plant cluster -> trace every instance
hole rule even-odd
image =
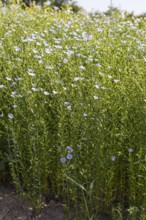
[[[120,16],[116,17],[108,17],[104,15],[100,18],[82,13],[74,15],[69,9],[61,12],[47,8],[43,10],[37,8],[22,10],[20,6],[11,5],[10,8],[4,7],[0,8],[0,98],[1,102],[0,109],[0,174],[5,177],[8,167],[12,179],[18,192],[22,192],[36,209],[40,208],[44,197],[58,197],[66,206],[68,211],[73,211],[78,219],[95,219],[104,212],[114,219],[145,220],[146,204],[146,94],[146,37],[145,23],[144,19],[127,20]]]

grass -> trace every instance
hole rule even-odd
[[[41,10],[35,7],[30,9],[22,10],[20,6],[12,5],[8,7],[0,7],[0,77],[1,81],[0,90],[1,105],[0,110],[1,129],[0,134],[1,151],[0,158],[1,176],[6,170],[5,164],[9,164],[10,174],[17,190],[27,197],[36,210],[40,209],[43,196],[57,196],[66,206],[69,214],[72,209],[77,218],[92,220],[103,214],[115,219],[146,220],[146,180],[145,176],[146,168],[146,132],[146,74],[145,19],[128,19],[119,15],[114,17],[99,16],[90,16],[85,13],[72,14],[70,10],[60,12],[45,8]]]

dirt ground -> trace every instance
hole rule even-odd
[[[8,186],[4,187],[5,186],[0,186],[0,220],[67,220],[64,213],[63,205],[60,203],[52,200],[46,203],[44,203],[43,207],[41,210],[40,214],[36,215],[32,208],[26,200],[17,194],[12,186]],[[110,218],[104,214],[103,216],[98,216],[97,220],[110,220]],[[72,213],[69,220],[76,220]],[[80,219],[83,220],[85,219]]]
[[[54,201],[50,201],[48,204],[44,204],[44,206],[41,211],[39,215],[35,215],[34,211],[33,210],[26,201],[16,194],[13,188],[9,187],[5,188],[4,186],[0,186],[0,220],[66,220],[66,218],[64,214],[63,207],[60,203],[55,203]]]

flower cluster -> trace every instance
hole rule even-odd
[[[61,159],[59,160],[63,163],[64,163],[68,160],[66,159],[71,160],[73,158],[72,151],[73,153],[73,148],[71,146],[67,146],[66,149],[67,149],[67,153],[66,157],[59,158]]]

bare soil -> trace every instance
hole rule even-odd
[[[57,203],[53,201],[51,201],[47,204],[44,204],[42,209],[39,215],[36,215],[33,210],[25,199],[17,195],[15,191],[12,187],[8,187],[0,186],[0,220],[66,220],[66,218],[64,212],[63,207],[59,202]]]
[[[14,188],[10,185],[11,186],[0,186],[0,220],[67,220],[64,212],[64,208],[62,204],[59,202],[52,200],[43,204],[42,208],[39,214],[37,215],[26,199],[22,198],[21,196],[17,194]],[[103,215],[99,215],[97,219],[100,220],[110,220],[109,216],[106,216],[104,213]],[[69,220],[76,220],[72,213]],[[85,219],[80,219],[83,220]]]

